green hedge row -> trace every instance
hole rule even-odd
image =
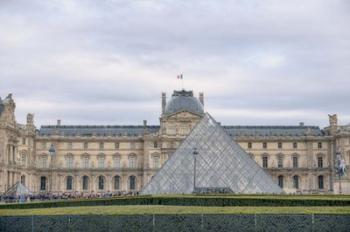
[[[350,199],[296,199],[262,198],[256,197],[243,198],[245,197],[235,198],[222,197],[218,196],[217,197],[209,196],[211,197],[199,196],[187,196],[183,197],[179,196],[174,197],[148,196],[139,196],[137,197],[125,197],[102,199],[64,200],[66,201],[49,201],[18,204],[10,204],[0,205],[0,209],[17,209],[40,208],[63,207],[88,206],[118,205],[165,205],[188,206],[306,206],[350,206]]]

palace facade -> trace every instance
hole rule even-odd
[[[38,130],[34,124],[34,114],[28,114],[26,124],[17,123],[15,117],[15,102],[10,94],[4,99],[0,100],[0,193],[4,192],[19,180],[33,192],[75,192],[98,193],[124,191],[139,191],[162,166],[174,152],[179,145],[204,115],[204,96],[201,92],[198,98],[194,97],[192,91],[175,91],[167,102],[166,93],[162,93],[160,125],[148,125],[145,119],[141,125],[107,125],[103,126],[85,125],[62,125],[59,119],[56,125],[41,126]],[[317,126],[309,126],[302,123],[294,126],[223,126],[227,133],[282,187],[286,193],[350,193],[349,165],[350,161],[350,125],[338,125],[336,115],[329,115],[330,125],[322,129]],[[340,180],[336,173],[335,162],[337,153],[342,157],[347,165],[346,173]]]

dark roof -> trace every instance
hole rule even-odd
[[[322,131],[319,127],[315,126],[223,126],[224,128],[230,136],[234,137],[239,136],[302,136],[309,135],[320,136],[324,135],[324,131]]]
[[[62,125],[60,126],[42,126],[38,131],[39,136],[47,136],[55,134],[66,136],[97,136],[143,136],[145,127],[143,126],[122,126],[108,125],[104,126],[96,125]],[[146,126],[148,132],[151,133],[157,132],[159,130],[159,126]]]
[[[85,136],[87,137],[95,135],[96,136],[142,136],[144,133],[144,126],[125,126],[109,125],[103,126],[67,125],[63,125],[61,126],[42,126],[38,131],[38,135],[43,136],[47,136],[55,134],[66,136]],[[259,136],[263,137],[274,136],[303,136],[308,135],[321,136],[325,135],[324,131],[316,126],[223,126],[224,128],[231,137],[250,136]],[[148,133],[154,133],[159,131],[160,126],[146,126]]]
[[[181,91],[174,91],[174,92],[170,100],[167,104],[165,110],[165,115],[169,115],[175,113],[183,111],[186,111],[201,115],[205,113],[204,112],[203,106],[198,99],[193,96],[193,91],[187,91],[183,90]]]
[[[2,100],[0,97],[0,115],[1,117],[1,113],[2,113],[4,109],[4,105]]]

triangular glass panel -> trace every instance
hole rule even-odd
[[[203,118],[195,127],[170,158],[142,190],[140,194],[190,194],[196,192],[223,192],[246,193],[280,193],[283,191],[262,168],[243,150],[209,114],[205,114]]]

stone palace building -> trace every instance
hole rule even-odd
[[[175,91],[167,102],[166,93],[162,93],[160,125],[148,125],[145,119],[141,125],[62,125],[60,120],[54,125],[35,127],[33,114],[28,114],[26,124],[17,123],[15,116],[15,102],[10,94],[4,99],[0,99],[0,193],[4,192],[19,180],[33,192],[75,192],[98,193],[124,191],[139,191],[153,176],[162,166],[174,152],[191,130],[204,115],[204,97],[202,92],[198,98],[194,97],[192,91]],[[272,178],[286,193],[350,193],[349,165],[350,161],[350,125],[338,125],[336,115],[329,115],[330,126],[322,129],[317,126],[309,126],[302,123],[294,126],[223,126],[229,136],[241,146]],[[335,162],[337,153],[343,158],[347,166],[346,174],[340,179],[336,173]]]

